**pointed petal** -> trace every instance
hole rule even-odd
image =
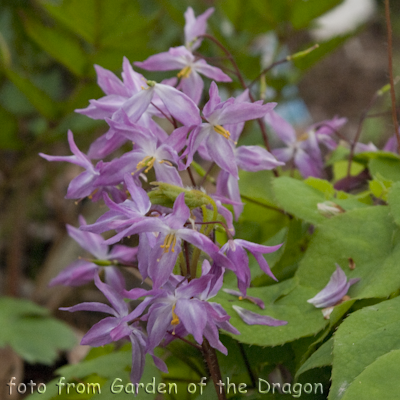
[[[273,318],[265,315],[260,315],[248,310],[238,306],[233,305],[233,308],[244,322],[249,325],[258,325],[277,326],[286,325],[288,321],[278,320]]]
[[[264,118],[265,122],[267,123],[282,141],[286,144],[290,144],[296,142],[296,133],[294,129],[291,124],[284,119],[277,113],[274,111],[270,111]]]
[[[73,312],[80,311],[88,311],[101,312],[113,315],[115,316],[116,314],[115,310],[109,306],[103,303],[93,302],[84,302],[71,307],[63,307],[59,308],[60,310],[65,311]]]
[[[116,289],[106,284],[101,281],[98,275],[96,275],[94,280],[97,287],[105,296],[109,301],[112,306],[120,316],[124,316],[128,314],[128,306],[124,301],[122,297],[117,291]]]
[[[267,103],[262,105],[254,103],[234,103],[224,108],[219,116],[218,121],[219,125],[239,123],[245,121],[264,117],[266,115],[271,112],[276,105],[276,103]]]
[[[351,284],[347,281],[346,275],[337,263],[336,266],[336,270],[332,275],[327,285],[316,296],[306,301],[318,308],[323,308],[333,306],[337,304],[347,292]],[[351,283],[355,283],[354,281]]]
[[[201,124],[200,112],[196,104],[188,96],[174,88],[170,86],[161,84],[156,84],[154,88],[155,91],[167,109],[173,117],[183,124],[188,126],[193,125],[197,125]]]
[[[106,259],[108,252],[108,246],[104,244],[104,240],[102,236],[94,233],[89,232],[85,232],[68,224],[65,226],[70,237],[74,239],[79,245],[93,255],[98,259]],[[82,216],[80,222],[82,226],[86,226],[86,222]]]
[[[234,145],[221,135],[215,132],[207,138],[206,145],[209,155],[218,166],[229,173],[238,180],[238,173],[233,146]]]
[[[224,73],[221,69],[210,65],[203,59],[201,59],[195,62],[195,69],[200,73],[211,79],[216,81],[227,82],[231,82],[232,80],[229,76]]]
[[[238,167],[244,170],[254,172],[264,170],[270,170],[279,166],[285,165],[284,163],[276,160],[274,156],[265,149],[264,149],[259,146],[241,146],[236,149],[236,160]]]
[[[118,318],[112,317],[107,317],[102,320],[96,324],[92,326],[92,327],[84,336],[81,341],[81,345],[89,345],[93,347],[98,347],[110,343],[114,340],[110,337],[110,333],[119,323]]]
[[[196,18],[193,9],[189,6],[187,10],[184,14],[185,18],[185,25],[184,29],[185,39],[185,45],[192,50],[197,49],[200,45],[203,39],[194,40],[199,36],[205,34],[207,26],[207,21],[210,15],[214,12],[214,8],[210,8]]]
[[[181,69],[185,66],[185,62],[180,56],[175,53],[168,51],[169,52],[164,52],[157,54],[151,56],[142,62],[134,62],[134,65],[146,70],[155,71],[166,71],[170,70]]]
[[[204,86],[203,80],[198,73],[193,69],[190,74],[187,78],[182,78],[181,82],[178,88],[181,88],[186,95],[193,100],[195,104],[199,104],[202,94]]]
[[[115,74],[110,71],[105,69],[98,65],[93,65],[96,71],[97,77],[97,83],[106,95],[117,94],[115,95],[127,96],[129,95],[121,80],[116,77]]]
[[[72,286],[80,286],[88,283],[93,281],[94,277],[97,272],[99,268],[96,264],[83,260],[78,260],[65,268],[54,278],[50,281],[49,286],[50,287],[57,285]]]
[[[203,332],[207,323],[207,314],[204,307],[202,306],[202,302],[196,299],[178,299],[176,305],[175,312],[181,321],[184,325],[187,331],[193,335],[196,341],[200,344],[203,342]]]

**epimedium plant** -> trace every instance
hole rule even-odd
[[[92,281],[110,303],[83,303],[63,309],[67,311],[96,311],[110,315],[93,326],[82,339],[82,344],[98,347],[124,340],[130,342],[132,355],[130,373],[131,384],[138,384],[148,372],[159,375],[160,370],[166,382],[173,381],[170,373],[183,374],[195,382],[208,375],[219,400],[233,395],[221,383],[236,376],[238,382],[246,382],[246,396],[278,398],[291,394],[298,397],[293,386],[306,380],[321,384],[321,393],[312,393],[313,398],[327,398],[330,377],[315,370],[332,366],[332,378],[329,399],[376,398],[376,385],[385,389],[385,397],[395,398],[395,384],[388,390],[398,368],[397,321],[396,309],[400,279],[398,275],[399,201],[399,133],[389,140],[382,152],[372,144],[359,143],[359,133],[347,146],[339,145],[340,129],[347,121],[338,117],[312,125],[301,135],[274,110],[275,104],[256,99],[230,52],[214,37],[205,33],[213,8],[198,16],[189,7],[185,14],[184,44],[134,64],[141,69],[153,71],[179,70],[177,76],[160,83],[146,79],[124,58],[122,80],[106,69],[96,65],[98,84],[106,95],[77,112],[93,119],[105,120],[110,129],[92,143],[87,154],[78,149],[71,131],[67,135],[73,156],[40,155],[50,161],[67,161],[85,169],[70,182],[66,198],[79,200],[87,197],[95,202],[104,202],[108,209],[96,222],[88,225],[82,216],[79,229],[68,225],[68,234],[92,255],[79,260],[55,277],[51,283],[78,286]],[[117,351],[94,352],[79,366],[58,371],[72,378],[89,380],[94,373],[105,386],[115,379],[105,361],[112,358],[127,360],[126,346]],[[234,70],[224,71],[202,57],[198,50],[205,39],[221,48]],[[255,120],[264,139],[264,147],[239,145],[245,122]],[[127,287],[120,269],[136,268],[151,288]],[[216,82],[229,82],[234,77],[244,87],[235,97],[225,98]],[[274,149],[269,144],[267,129],[284,144]],[[268,380],[277,384],[273,391],[260,390],[260,382]],[[206,99],[202,75],[212,80]],[[391,371],[378,381],[372,378],[377,371]],[[128,246],[128,238],[137,234],[138,246]],[[376,98],[393,89],[393,78],[390,86],[377,92]],[[286,58],[283,62],[308,55],[307,51]],[[130,300],[141,300],[135,308],[129,309]],[[106,241],[101,233],[115,231]],[[48,398],[57,394],[49,391]]]

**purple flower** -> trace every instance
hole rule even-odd
[[[271,271],[266,260],[262,255],[262,254],[274,252],[279,249],[282,245],[272,246],[265,246],[253,243],[240,239],[236,239],[230,240],[220,249],[221,253],[225,252],[228,259],[234,264],[236,273],[238,280],[238,287],[242,294],[246,296],[246,291],[250,284],[251,277],[248,257],[244,249],[246,249],[254,256],[260,267],[265,273],[275,280],[277,280]]]
[[[273,318],[269,316],[263,315],[258,314],[238,306],[233,305],[232,308],[236,311],[239,316],[246,324],[251,325],[262,325],[273,326],[273,327],[285,325],[287,324],[287,321],[279,320]]]
[[[360,278],[353,278],[348,281],[346,275],[339,265],[336,263],[336,269],[325,288],[320,291],[317,295],[306,301],[318,308],[323,308],[335,306],[347,293],[351,285],[352,285],[360,280]]]
[[[94,260],[89,260],[81,259],[71,264],[62,271],[59,275],[50,281],[50,286],[58,285],[75,286],[79,286],[91,282],[101,269],[104,269],[99,265],[109,265],[104,268],[107,283],[119,290],[123,290],[124,281],[122,276],[118,269],[111,266],[111,264],[117,261],[123,264],[131,264],[136,257],[138,249],[120,245],[114,246],[110,251],[109,246],[104,243],[105,241],[102,236],[89,232],[85,232],[72,226],[67,224],[67,229],[69,236],[75,240],[82,248],[86,250],[94,256]],[[79,219],[82,226],[86,226],[86,221],[81,215]]]
[[[216,67],[209,65],[204,59],[196,59],[194,55],[184,46],[172,48],[167,52],[160,53],[152,56],[143,62],[135,62],[134,64],[139,67],[147,70],[154,71],[180,70],[177,76],[181,79],[178,89],[182,89],[183,93],[187,94],[197,105],[200,100],[203,91],[204,85],[203,81],[199,75],[200,74],[216,81],[231,82],[231,78]]]
[[[297,167],[304,178],[311,176],[317,177],[321,177],[321,170],[323,165],[320,150],[315,136],[311,137],[307,135],[297,137],[295,129],[285,120],[273,111],[264,117],[267,124],[271,127],[281,140],[288,146],[284,148],[273,149],[272,154],[280,161],[286,163],[293,158],[294,165]]]
[[[218,93],[218,86],[212,81],[209,92],[210,98],[203,109],[203,114],[206,122],[198,125],[191,133],[189,137],[187,149],[184,154],[187,158],[186,166],[190,165],[193,159],[194,154],[202,142],[205,142],[207,151],[212,160],[216,162],[219,167],[228,172],[236,178],[238,178],[238,170],[235,157],[233,142],[229,131],[222,126],[226,124],[238,124],[249,120],[263,117],[273,109],[275,103],[260,104],[259,102],[253,103],[238,101],[233,98],[231,98],[222,103]]]
[[[209,341],[211,346],[227,355],[227,350],[219,340],[218,327],[234,334],[240,334],[232,325],[227,322],[230,318],[222,307],[217,303],[210,303],[205,301],[214,294],[214,289],[209,285],[213,278],[213,274],[207,274],[198,279],[194,279],[188,282],[185,277],[180,277],[172,275],[161,294],[156,296],[149,310],[148,317],[148,327],[149,343],[148,348],[151,350],[157,346],[169,332],[171,337],[166,337],[167,341],[172,339],[174,334],[181,336],[192,334],[197,343],[201,344],[203,341],[203,336]],[[217,277],[216,283],[217,288],[222,281]],[[206,291],[212,294],[205,295]]]
[[[264,170],[270,170],[278,166],[282,166],[284,163],[276,160],[274,156],[266,150],[259,146],[241,146],[234,149],[234,155],[237,166],[242,170],[254,172]],[[243,204],[241,203],[241,199],[238,182],[238,179],[225,170],[221,170],[217,180],[216,195],[225,197],[237,203],[233,205],[236,221],[243,210]]]
[[[189,6],[184,15],[186,23],[184,28],[185,40],[185,46],[190,50],[196,50],[200,45],[203,39],[196,39],[201,35],[205,35],[207,26],[207,21],[210,15],[214,12],[214,8],[210,8],[196,18],[193,9]]]
[[[98,289],[103,293],[110,303],[111,307],[105,304],[96,302],[76,304],[75,306],[59,309],[71,312],[80,311],[90,311],[101,312],[111,314],[111,317],[107,317],[94,325],[83,337],[81,343],[83,345],[88,345],[96,347],[105,345],[122,338],[128,338],[132,344],[132,360],[131,381],[134,383],[139,382],[144,370],[146,348],[147,342],[146,337],[137,324],[129,325],[127,324],[137,319],[148,305],[150,300],[142,302],[133,312],[129,313],[129,309],[122,296],[112,287],[102,282],[97,274],[95,277],[95,283]],[[162,368],[164,372],[168,372],[166,366],[160,359],[155,360],[157,366]]]
[[[315,135],[318,142],[325,145],[327,149],[332,150],[336,149],[337,145],[336,141],[332,139],[333,134],[345,124],[347,123],[347,118],[341,118],[336,116],[330,120],[326,120],[312,125],[306,130],[309,135]]]
[[[134,140],[135,146],[134,150],[126,154],[126,157],[130,157],[132,165],[136,166],[137,173],[143,171],[147,174],[153,167],[155,172],[156,180],[172,184],[178,186],[182,187],[182,181],[177,170],[173,165],[180,165],[180,162],[178,154],[174,148],[169,145],[169,142],[174,140],[174,135],[170,136],[161,144],[153,133],[145,128],[135,124],[132,124],[132,128],[136,130],[133,135],[131,134],[130,138]],[[181,128],[185,137],[186,137],[186,130]],[[136,134],[137,131],[141,134]]]
[[[185,225],[190,216],[190,210],[186,205],[184,199],[184,193],[181,193],[175,201],[172,213],[164,217],[157,218],[153,217],[148,217],[138,222],[123,230],[112,238],[105,242],[109,244],[117,242],[122,238],[134,234],[146,232],[158,232],[157,240],[153,249],[148,248],[149,256],[149,264],[148,273],[154,284],[154,288],[158,288],[166,282],[171,274],[178,256],[181,251],[181,243],[183,239],[211,256],[216,256],[220,261],[224,260],[218,254],[219,248],[207,237],[194,229],[186,228]]]
[[[90,101],[90,106],[85,109],[74,110],[95,119],[110,118],[117,121],[124,118],[121,114],[125,113],[133,122],[137,122],[147,111],[155,96],[155,101],[160,100],[170,114],[180,122],[185,125],[195,125],[201,122],[199,110],[194,102],[188,96],[171,86],[146,80],[143,76],[135,72],[130,65],[128,60],[124,57],[123,68],[123,83],[110,72],[100,67],[95,68],[98,74],[98,82],[100,86],[106,94],[102,99]]]
[[[70,182],[67,193],[66,198],[73,199],[80,199],[89,196],[95,200],[101,198],[103,192],[110,192],[118,198],[121,197],[118,190],[114,186],[121,182],[125,172],[130,172],[131,168],[129,163],[129,159],[125,156],[106,163],[99,161],[95,167],[87,156],[79,150],[74,141],[72,132],[68,130],[68,139],[71,151],[74,155],[70,156],[53,156],[39,153],[39,155],[49,161],[63,161],[73,163],[87,169]]]
[[[127,199],[123,202],[118,204],[114,202],[106,195],[104,197],[105,204],[111,209],[101,216],[94,224],[81,226],[80,229],[100,233],[113,229],[119,232],[130,227],[135,224],[145,219],[145,216],[150,212],[151,204],[147,194],[143,189],[135,185],[131,175],[125,175],[125,183],[131,199]],[[138,267],[141,274],[144,280],[148,275],[148,262],[150,251],[148,250],[154,246],[156,239],[152,233],[139,233],[139,244],[137,249]]]

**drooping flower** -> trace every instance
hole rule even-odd
[[[147,192],[135,184],[132,176],[127,174],[124,178],[126,187],[131,197],[120,203],[115,203],[106,195],[104,195],[105,204],[109,207],[109,211],[105,212],[94,224],[88,225],[83,225],[79,228],[82,230],[99,233],[114,229],[119,232],[145,219],[147,214],[150,212],[151,204]],[[138,268],[144,280],[148,275],[148,262],[150,251],[148,250],[154,246],[156,239],[152,233],[139,233],[139,244],[137,250]]]
[[[49,161],[63,161],[72,163],[82,167],[86,170],[71,181],[68,188],[66,198],[71,199],[80,199],[90,195],[95,200],[101,198],[103,192],[109,192],[119,198],[121,197],[119,192],[115,185],[118,185],[122,180],[125,172],[130,172],[131,167],[127,158],[123,156],[110,162],[99,161],[94,167],[87,155],[83,154],[75,144],[72,132],[68,130],[68,139],[71,151],[74,155],[70,156],[53,156],[39,153],[39,155]]]
[[[332,307],[339,303],[342,299],[347,293],[351,285],[352,285],[360,280],[360,278],[355,278],[348,280],[344,272],[338,264],[336,264],[336,270],[332,275],[327,285],[315,296],[307,301],[315,306],[315,307],[320,308]]]
[[[201,37],[198,40],[198,36],[206,34],[207,21],[210,16],[214,11],[214,8],[210,8],[196,18],[193,9],[189,6],[184,15],[185,19],[184,35],[185,37],[185,45],[188,49],[192,51],[197,49],[200,45],[202,41]]]
[[[272,154],[280,161],[286,163],[291,160],[293,160],[295,166],[297,167],[304,178],[311,176],[320,177],[323,164],[320,151],[315,137],[311,138],[307,135],[297,137],[295,129],[285,120],[273,111],[264,117],[266,122],[284,143],[287,147],[272,150]]]
[[[154,97],[160,100],[170,114],[180,122],[185,125],[196,125],[201,122],[199,110],[194,102],[188,96],[171,86],[164,84],[146,80],[144,77],[133,70],[128,60],[124,57],[123,70],[123,83],[109,71],[97,67],[98,79],[98,83],[107,95],[98,100],[90,100],[90,106],[85,109],[79,109],[75,111],[95,119],[99,119],[110,118],[117,121],[123,118],[121,115],[122,110],[134,123],[138,121],[148,109],[152,102]]]
[[[138,249],[121,245],[116,245],[110,250],[109,246],[104,243],[105,241],[103,237],[95,233],[85,232],[72,226],[67,224],[67,229],[69,236],[75,240],[80,246],[94,256],[94,260],[81,259],[69,265],[56,277],[50,281],[50,286],[58,285],[75,286],[79,286],[91,282],[101,269],[103,269],[101,265],[105,265],[105,276],[106,282],[118,290],[122,290],[123,286],[123,278],[118,269],[113,267],[111,263],[119,262],[126,264],[132,264],[136,257]],[[86,226],[86,221],[81,215],[79,221],[82,226]]]
[[[135,65],[146,70],[155,71],[181,70],[177,75],[181,80],[177,88],[181,90],[186,94],[198,105],[203,91],[204,85],[203,81],[199,74],[201,74],[215,81],[231,82],[231,78],[218,68],[210,65],[203,59],[196,59],[194,55],[184,46],[170,48],[168,52],[161,53],[151,56],[143,62],[134,62]]]
[[[219,96],[217,85],[212,81],[209,92],[210,98],[203,109],[203,114],[206,122],[198,125],[191,133],[189,137],[187,149],[184,154],[187,158],[186,167],[192,162],[194,154],[197,150],[203,141],[210,157],[219,167],[228,172],[237,179],[238,177],[238,171],[231,136],[229,131],[222,126],[226,124],[238,124],[246,121],[263,117],[275,107],[275,103],[260,104],[259,102],[253,103],[247,103],[231,98],[223,102]]]
[[[93,302],[81,303],[74,306],[60,309],[71,312],[80,311],[89,311],[102,312],[112,315],[103,319],[92,327],[83,337],[81,343],[83,345],[88,345],[96,347],[105,345],[122,338],[128,338],[132,344],[132,359],[131,380],[134,384],[139,382],[144,370],[146,348],[147,344],[147,338],[138,325],[134,323],[129,326],[129,323],[139,318],[149,303],[149,300],[144,300],[135,310],[130,313],[128,307],[120,293],[111,286],[106,284],[101,281],[98,275],[95,276],[95,283],[97,287],[107,298],[111,305],[111,307],[103,303]],[[163,361],[154,356],[156,365],[167,373],[167,368]]]
[[[245,250],[246,249],[253,255],[263,272],[269,275],[272,279],[277,280],[271,271],[269,266],[262,254],[274,252],[279,249],[282,245],[272,246],[266,246],[239,239],[233,239],[235,240],[230,240],[221,248],[220,252],[222,253],[226,252],[227,258],[234,264],[235,268],[234,270],[237,276],[239,289],[243,295],[246,295],[246,291],[250,284],[251,277],[248,257]]]
[[[190,216],[190,211],[185,202],[183,192],[176,199],[173,208],[173,212],[165,217],[148,217],[138,222],[133,224],[106,241],[107,244],[115,243],[124,237],[139,233],[150,232],[158,232],[157,240],[149,256],[149,261],[148,274],[153,281],[154,288],[159,288],[169,279],[178,256],[181,251],[181,242],[184,240],[193,245],[212,257],[214,257],[223,262],[226,261],[230,266],[230,262],[225,257],[218,253],[219,249],[208,237],[195,230],[184,226]]]
[[[213,273],[194,279],[188,282],[187,278],[178,276],[172,275],[159,294],[155,296],[149,309],[148,316],[148,320],[149,350],[154,349],[165,337],[169,342],[175,334],[183,337],[192,334],[197,343],[202,344],[204,336],[209,341],[210,345],[227,355],[227,350],[220,341],[218,331],[219,328],[234,334],[240,334],[228,321],[230,318],[222,307],[217,303],[208,302],[207,300],[212,297],[219,288],[222,283],[218,275],[214,284],[210,285],[213,281]],[[213,285],[217,285],[217,289],[215,291]]]

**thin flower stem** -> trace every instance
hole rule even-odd
[[[195,189],[197,187],[196,182],[195,180],[192,172],[190,166],[188,166],[187,171],[192,184]]]
[[[243,88],[246,89],[246,85],[243,77],[233,56],[225,46],[217,39],[211,35],[207,34],[202,34],[204,35],[199,35],[198,38],[206,38],[212,41],[219,47],[222,49],[231,63],[235,70],[235,74],[236,74]]]
[[[243,358],[245,364],[253,387],[256,387],[256,378],[252,370],[251,365],[245,351],[244,347],[242,343],[238,342],[238,346],[241,354]]]
[[[187,259],[186,262],[184,257],[183,252],[180,252],[179,256],[180,262],[181,275],[184,276],[185,276],[188,274],[187,263]]]
[[[191,342],[188,340],[180,336],[175,333],[173,333],[169,331],[166,332],[173,336],[179,339],[195,348],[201,351],[204,349],[201,346]]]
[[[152,102],[150,104],[157,109],[160,113],[164,115],[164,116],[174,127],[176,130],[177,126],[176,121],[171,117],[170,117],[166,114],[157,106]]]
[[[260,78],[272,69],[277,66],[285,63],[289,61],[289,60],[286,56],[286,58],[279,60],[273,63],[267,67],[263,70],[262,71],[247,87],[249,89],[255,84],[259,81]]]
[[[184,243],[184,249],[186,265],[186,270],[185,277],[190,270],[190,268],[189,253],[188,244],[185,240]],[[195,278],[195,275],[193,278],[191,275],[191,279]]]
[[[202,349],[203,353],[209,372],[214,384],[215,389],[217,394],[218,400],[226,400],[225,390],[221,384],[222,382],[222,377],[215,349],[212,347],[210,345],[206,338],[203,339]]]
[[[392,37],[392,31],[390,15],[390,7],[389,0],[385,0],[385,12],[387,29],[388,43],[388,64],[390,80],[390,86],[392,109],[392,116],[394,128],[398,146],[398,151],[400,154],[400,140],[399,125],[397,117],[396,106],[396,99],[394,86],[393,65],[393,57],[392,50],[393,52]]]

